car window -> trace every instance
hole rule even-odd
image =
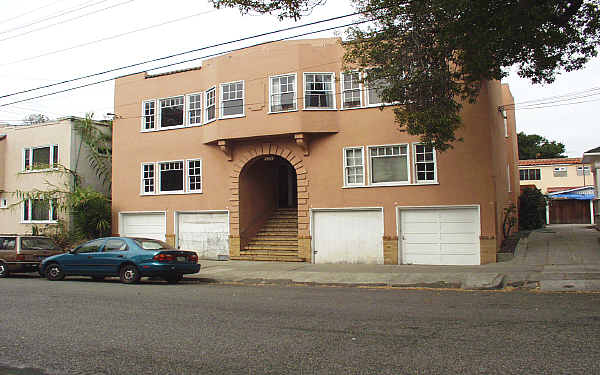
[[[21,241],[21,250],[57,250],[59,249],[55,242],[52,239],[43,237],[24,237],[20,239]]]
[[[15,250],[16,241],[16,237],[0,237],[0,250]]]
[[[75,249],[74,253],[85,253],[98,252],[100,248],[104,241],[105,240],[102,239],[98,240],[93,240],[81,245]]]
[[[134,240],[138,246],[145,250],[155,250],[172,249],[174,248],[170,245],[164,242],[157,240],[150,239],[136,238]]]
[[[106,243],[103,251],[105,252],[118,251],[124,251],[128,250],[127,244],[122,240],[118,239],[108,239]]]

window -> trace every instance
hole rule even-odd
[[[347,72],[342,74],[342,108],[358,108],[362,106],[362,97],[361,92],[360,73],[358,72]]]
[[[184,124],[184,96],[173,97],[164,99],[160,99],[160,128],[166,128],[180,126]]]
[[[103,250],[104,252],[123,251],[127,251],[128,249],[127,245],[123,240],[115,239],[108,239],[106,243]]]
[[[369,147],[369,152],[371,171],[371,183],[375,184],[404,183],[409,183],[408,172],[408,162],[407,145],[393,145],[389,146],[379,146]]]
[[[155,191],[155,165],[152,163],[143,163],[142,166],[142,194],[153,194]]]
[[[236,82],[221,84],[221,90],[220,117],[223,118],[243,116],[245,112],[244,109],[244,80]]]
[[[23,202],[23,222],[55,222],[58,218],[58,214],[55,201],[50,202],[40,199],[28,199]]]
[[[3,198],[1,199],[0,200],[0,208],[6,208],[8,207],[8,203],[7,199]]]
[[[143,102],[142,125],[142,130],[151,130],[155,129],[156,102],[155,100],[149,100]]]
[[[420,144],[414,144],[414,156],[415,172],[416,182],[419,183],[436,182],[437,178],[436,173],[436,164],[435,151],[432,146],[427,146]]]
[[[344,148],[344,181],[346,186],[364,185],[364,166],[363,147],[355,147],[351,148]]]
[[[334,73],[304,73],[304,82],[305,86],[304,95],[304,109],[335,109],[334,82]]]
[[[528,180],[540,180],[541,176],[540,169],[521,169],[519,172],[520,177],[519,175],[521,181]]]
[[[271,77],[270,94],[270,112],[279,112],[292,111],[297,109],[296,90],[296,74],[290,74],[275,77]]]
[[[184,178],[183,161],[173,161],[169,162],[163,162],[159,163],[160,174],[159,177],[159,192],[183,192],[184,188]]]
[[[15,250],[16,246],[16,237],[0,237],[0,250]]]
[[[510,192],[511,192],[511,181],[510,168],[509,164],[506,165],[506,169],[507,187],[507,191]]]
[[[190,192],[202,192],[202,164],[201,160],[187,160],[187,190]]]
[[[21,250],[37,250],[41,249],[50,250],[62,250],[52,239],[44,237],[21,237],[20,240],[21,246]]]
[[[382,95],[382,91],[390,85],[389,82],[384,79],[376,79],[378,80],[371,81],[367,83],[367,106],[375,106],[379,105],[386,104],[383,100],[381,96]]]
[[[580,176],[587,175],[585,176],[590,175],[590,167],[588,166],[578,166],[577,169],[577,175]]]
[[[79,254],[84,253],[89,253],[98,252],[104,241],[103,239],[99,239],[97,240],[93,240],[81,245],[75,249],[75,252]]]
[[[34,147],[24,149],[23,170],[29,171],[34,170],[45,170],[57,167],[59,160],[58,145],[50,145],[52,146]]]
[[[191,94],[187,95],[187,103],[188,107],[187,112],[187,125],[202,125],[202,111],[201,107],[202,99],[202,93],[197,93],[195,94]]]
[[[504,129],[504,135],[507,139],[508,135],[508,129],[507,114],[506,110],[502,109],[501,116],[502,114]]]
[[[216,119],[216,87],[213,87],[205,92],[205,124]]]
[[[567,177],[568,173],[567,171],[567,167],[556,167],[553,169],[553,173],[554,177]]]

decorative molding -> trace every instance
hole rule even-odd
[[[227,160],[230,161],[234,160],[233,159],[232,153],[232,149],[231,145],[228,141],[224,140],[219,140],[217,143],[218,146],[223,153],[227,156]]]
[[[296,133],[298,134],[294,134],[294,137],[296,144],[302,148],[304,156],[309,156],[309,150],[308,137],[303,133]]]

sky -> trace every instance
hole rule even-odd
[[[352,22],[353,18],[348,18],[208,49],[169,59],[116,71],[61,85],[2,98],[6,95],[178,53],[328,18],[353,13],[349,0],[331,0],[298,22],[288,21],[281,22],[273,15],[241,15],[237,9],[214,9],[207,0],[172,0],[168,1],[144,0],[23,0],[0,2],[0,123],[21,123],[24,117],[33,113],[41,113],[53,118],[73,115],[80,116],[92,111],[97,119],[108,118],[106,113],[113,113],[114,83],[111,78],[139,71],[159,72],[201,65],[201,59],[156,70],[151,69],[167,64],[205,56],[266,41],[339,26]],[[533,85],[527,80],[517,76],[514,69],[504,82],[509,84],[517,105],[516,115],[518,131],[538,134],[565,144],[567,156],[580,157],[584,151],[600,146],[600,122],[594,111],[600,104],[600,58],[595,58],[582,70],[559,75],[554,83],[549,85]],[[565,95],[572,98],[574,93],[582,93],[580,98],[568,101],[555,101],[531,108],[531,101]],[[3,106],[12,102],[96,82],[102,80],[107,82],[19,103]],[[343,27],[300,37],[307,38],[343,36]]]

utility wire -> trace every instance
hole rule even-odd
[[[600,94],[600,87],[595,87],[584,90],[548,97],[520,102],[508,104],[504,107],[513,107],[525,105],[533,105],[538,104],[564,101],[566,100],[579,98],[583,95],[590,93],[595,93],[590,95],[596,95]]]
[[[312,22],[306,24],[293,26],[268,32],[258,34],[230,41],[215,44],[190,50],[162,57],[152,59],[137,63],[127,65],[83,76],[50,84],[41,86],[34,88],[3,95],[0,95],[0,99],[39,90],[80,80],[102,75],[113,72],[138,66],[160,61],[204,50],[218,47],[240,42],[257,38],[283,32],[327,22],[354,16],[359,14],[362,12],[356,12],[344,15],[321,20]],[[170,66],[174,64],[170,64],[165,66]]]
[[[20,14],[6,19],[0,20],[0,23],[5,23],[22,17],[26,15],[30,15],[32,13],[40,10],[54,5],[60,2],[64,2],[66,0],[59,0],[54,2],[53,2],[29,11]]]

